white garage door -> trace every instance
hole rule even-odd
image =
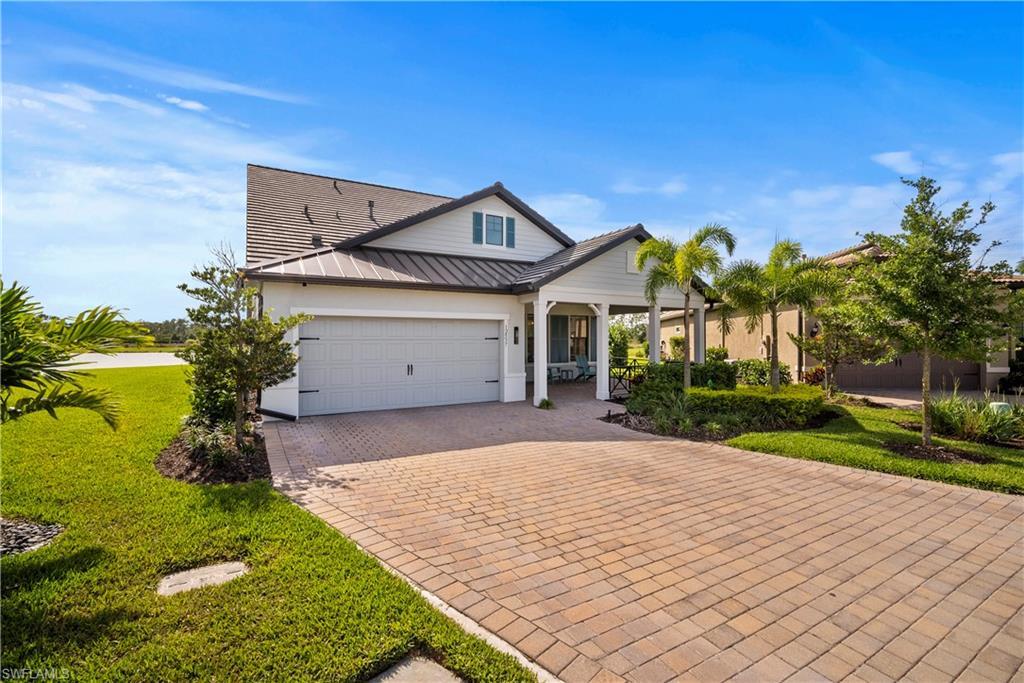
[[[499,323],[494,321],[340,317],[319,317],[300,327],[299,363],[300,415],[313,415],[499,400]]]

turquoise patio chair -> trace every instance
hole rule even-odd
[[[590,367],[589,360],[586,355],[576,355],[577,375],[574,381],[587,381],[596,376],[596,371]]]

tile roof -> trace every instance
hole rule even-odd
[[[246,262],[250,263],[309,250],[314,247],[312,235],[320,235],[325,245],[351,238],[453,200],[449,197],[249,164],[247,171]],[[369,217],[368,200],[374,200],[374,220]]]
[[[364,286],[375,286],[510,293],[518,275],[531,265],[526,262],[363,247],[348,249],[325,247],[277,259],[272,259],[249,265],[244,271],[250,279],[333,284],[356,284]]]
[[[596,257],[614,247],[630,239],[638,238],[642,241],[651,237],[641,224],[636,224],[583,241],[549,256],[532,265],[521,273],[515,283],[516,292],[534,289],[556,278]]]

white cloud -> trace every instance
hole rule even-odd
[[[688,188],[687,184],[680,176],[675,176],[665,181],[660,183],[648,185],[639,184],[629,179],[625,179],[618,182],[611,188],[614,193],[630,195],[637,194],[659,194],[665,196],[675,196],[684,193]]]
[[[158,319],[181,315],[186,301],[174,286],[185,279],[191,266],[208,258],[208,245],[229,241],[243,254],[246,162],[317,171],[336,171],[306,151],[313,148],[313,141],[300,136],[286,139],[249,131],[208,118],[199,118],[176,106],[171,109],[73,84],[50,88],[4,83],[4,276],[27,283],[52,314],[67,314],[101,303],[130,309],[133,316]]]
[[[306,98],[288,93],[239,83],[202,73],[186,67],[156,60],[129,51],[98,50],[67,46],[55,46],[46,55],[57,60],[104,69],[150,82],[193,91],[230,94],[289,103],[306,103]]]
[[[1013,181],[1024,173],[1024,155],[1020,152],[1010,152],[993,156],[990,160],[990,164],[995,167],[995,171],[991,173],[979,182],[979,189],[986,193],[995,193],[1005,191]]]
[[[601,219],[605,209],[605,204],[600,200],[581,193],[562,193],[536,196],[530,203],[531,206],[549,220],[556,224],[563,223],[580,223],[595,222]]]
[[[872,155],[871,159],[875,162],[897,173],[907,175],[911,175],[919,173],[922,167],[920,162],[915,159],[910,151],[893,151]]]
[[[172,96],[160,95],[159,97],[167,103],[186,110],[200,112],[207,111],[208,107],[199,101],[183,99],[176,96]]]

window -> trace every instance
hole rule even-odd
[[[472,243],[477,244],[485,244],[493,246],[504,246],[510,249],[515,248],[516,234],[516,225],[515,218],[477,212],[472,212]]]
[[[570,360],[575,361],[576,357],[580,355],[585,355],[589,356],[589,317],[571,316],[569,325],[571,333],[570,340]]]
[[[486,244],[500,246],[503,244],[503,234],[504,228],[503,221],[503,217],[488,214],[486,217]]]

